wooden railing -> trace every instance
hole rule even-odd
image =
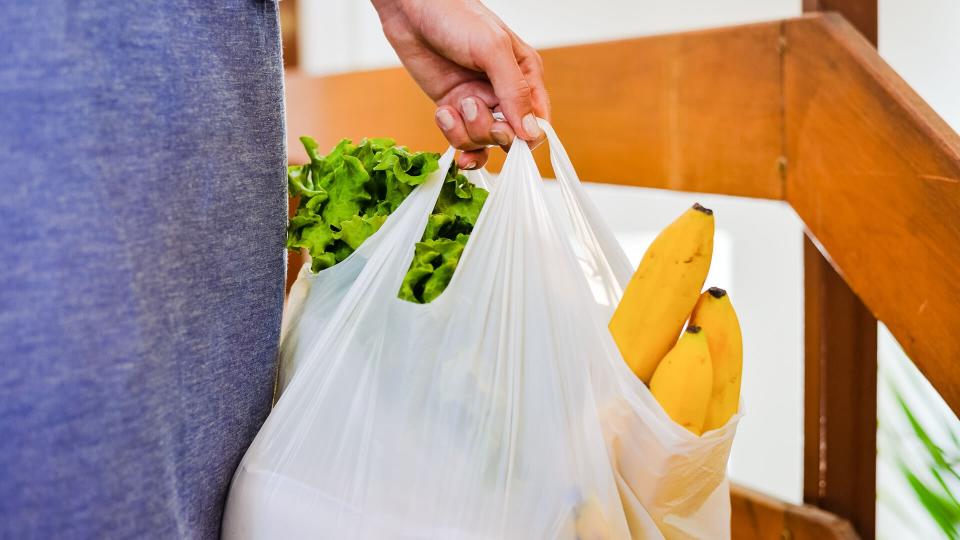
[[[734,490],[734,538],[830,538],[873,537],[875,496],[876,366],[876,320],[882,320],[954,411],[960,411],[960,307],[960,139],[879,57],[870,42],[843,18],[834,14],[816,14],[794,19],[663,36],[542,50],[556,125],[581,177],[590,181],[788,201],[805,223],[809,240],[805,248],[806,343],[804,496],[809,505],[791,506],[740,488]],[[316,78],[290,73],[286,81],[291,160],[305,160],[295,136],[309,132],[327,147],[341,138],[388,134],[414,148],[445,148],[445,143],[432,121],[433,106],[401,69],[392,69]],[[538,163],[545,175],[551,172],[545,150],[537,150]]]

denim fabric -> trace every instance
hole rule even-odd
[[[260,0],[165,0],[104,2],[78,1],[6,2],[0,21],[0,538],[217,538],[230,476],[269,410],[274,375],[283,289],[286,200],[282,68],[276,3]]]

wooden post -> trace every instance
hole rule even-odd
[[[874,539],[876,496],[876,395],[877,385],[876,356],[877,322],[809,238],[804,239],[805,279],[805,338],[804,501],[848,519],[863,539]]]
[[[834,513],[850,521],[862,538],[872,540],[875,536],[876,502],[877,361],[876,354],[877,322],[815,244],[808,233],[804,239],[805,300],[804,501]],[[877,0],[803,0],[804,11],[837,11],[846,18],[876,47],[877,41]]]
[[[878,27],[878,13],[876,0],[803,0],[803,12],[828,11],[834,11],[840,13],[855,27],[875,46],[877,45]]]

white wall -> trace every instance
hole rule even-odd
[[[485,4],[494,11],[524,39],[536,47],[544,47],[645,35],[793,16],[800,13],[800,0],[685,0],[681,1],[643,0],[554,0],[547,2],[532,0],[486,0]],[[308,72],[318,74],[397,65],[398,60],[381,33],[376,13],[369,2],[360,0],[299,0],[301,12],[298,33],[301,45],[301,68]]]
[[[878,46],[881,56],[932,106],[934,110],[956,130],[960,130],[960,3],[956,0],[879,0],[879,23]]]

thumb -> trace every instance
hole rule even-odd
[[[542,137],[542,131],[537,123],[532,102],[532,90],[518,63],[509,34],[500,31],[493,40],[493,45],[487,49],[483,62],[479,66],[485,73],[490,81],[502,112],[510,125],[518,136],[527,141],[536,141]]]

